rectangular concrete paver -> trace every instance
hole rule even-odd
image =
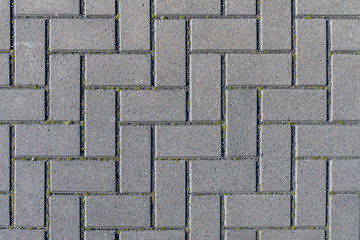
[[[1,191],[5,192],[10,190],[10,127],[6,125],[2,125],[4,126],[0,126],[0,180],[1,178],[0,185],[0,191]]]
[[[331,191],[348,192],[360,192],[360,162],[357,158],[357,160],[330,160],[329,179],[329,187]]]
[[[5,194],[1,195],[0,196],[0,204],[2,207],[0,210],[0,226],[9,226],[10,224],[10,211],[9,213],[10,205],[10,199],[9,195]]]
[[[22,230],[14,229],[9,230],[7,229],[1,229],[0,232],[0,239],[7,239],[22,240],[20,239],[35,240],[44,239],[45,235],[45,232],[41,230],[32,230],[20,229]]]
[[[0,54],[0,86],[9,86],[10,82],[10,58],[9,54]]]
[[[59,1],[55,0],[35,0],[30,2],[26,0],[14,0],[15,12],[16,15],[78,15],[80,12],[80,4],[79,0],[63,0]]]
[[[86,240],[114,240],[115,238],[115,232],[111,231],[105,231],[94,230],[90,231],[86,231],[84,235],[85,239]]]
[[[331,33],[331,50],[334,51],[355,50],[359,50],[360,48],[360,21],[358,20],[332,20],[330,21]]]
[[[5,0],[1,0],[0,3],[0,49],[2,50],[6,50],[10,49],[10,38],[11,40],[10,31],[10,20],[11,22],[10,15],[10,6],[9,1]]]
[[[339,1],[337,0],[296,0],[296,14],[301,15],[356,15],[360,14],[360,2],[356,0]]]
[[[226,0],[225,3],[225,11],[227,15],[255,15],[256,13],[256,1],[254,0]]]
[[[114,15],[115,13],[115,2],[111,0],[85,0],[85,14],[89,16],[91,16],[96,15],[94,16],[103,15]]]
[[[158,240],[169,240],[167,239],[176,240],[183,240],[185,237],[185,232],[181,230],[156,230],[158,231],[150,230],[152,231],[147,230],[143,230],[141,231],[120,231],[119,235],[121,240],[137,240],[141,239]]]
[[[195,0],[191,1],[183,0],[155,0],[155,9],[156,15],[179,15],[177,14],[183,15],[187,15],[202,14],[200,15],[209,14],[220,14],[221,6],[221,0]]]
[[[255,240],[257,239],[256,235],[256,231],[254,230],[225,230],[225,240],[235,240],[244,239],[251,240]]]
[[[285,239],[299,240],[308,239],[324,239],[325,237],[325,232],[324,230],[316,229],[298,229],[296,230],[261,230],[260,233],[260,239],[263,240]]]

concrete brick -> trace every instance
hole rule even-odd
[[[9,226],[10,224],[10,200],[9,195],[0,195],[0,207],[1,205],[0,214],[0,225],[3,226]],[[0,235],[1,237],[1,233]]]
[[[156,15],[193,15],[216,14],[220,14],[221,6],[221,0],[195,0],[191,1],[181,0],[155,0],[155,11]]]
[[[200,50],[256,50],[256,19],[191,19],[191,51]],[[226,35],[226,38],[223,37]]]
[[[1,0],[0,3],[0,49],[3,50],[9,50],[10,48],[10,37],[11,39],[10,32],[10,5],[8,1],[6,0]]]
[[[80,239],[80,196],[51,195],[49,200],[50,204],[50,235],[51,239]]]
[[[327,90],[306,89],[308,90],[298,89],[294,90],[282,89],[264,89],[262,92],[262,96],[261,103],[262,107],[261,114],[263,121],[276,120],[292,121],[293,120],[327,120]]]
[[[175,240],[181,240],[185,239],[185,232],[180,230],[170,230],[158,231],[150,230],[152,231],[144,230],[142,231],[121,231],[120,234],[120,239],[123,240],[137,240],[141,239],[152,240],[170,240],[168,239]]]
[[[79,0],[64,0],[60,1],[54,0],[34,0],[30,2],[26,0],[16,0],[14,5],[15,9],[15,15],[78,15],[80,12],[80,4]]]
[[[326,20],[319,19],[309,20],[304,20],[296,20],[296,85],[325,85],[327,81],[327,75],[326,71],[327,65],[327,54],[326,39],[327,35],[326,30]]]
[[[147,193],[151,192],[151,128],[148,126],[120,126],[120,191],[123,193]]]
[[[18,19],[14,21],[15,41],[15,85],[45,85],[45,71],[46,73],[45,58],[46,53],[45,44],[45,20],[41,19]]]
[[[98,51],[115,50],[115,19],[50,19],[50,51]]]
[[[255,15],[256,13],[256,1],[252,0],[226,0],[225,3],[225,11],[226,15]]]
[[[48,157],[52,156],[65,157],[78,157],[80,154],[80,130],[79,125],[68,125],[70,126],[62,125],[15,125],[15,156],[19,157],[22,156],[43,156]]]
[[[9,86],[10,82],[10,58],[9,54],[0,54],[0,86]],[[1,23],[1,19],[0,21]]]
[[[221,120],[221,59],[220,55],[200,54],[198,55],[191,55],[190,62],[190,117],[189,115],[190,121],[217,121]]]
[[[358,90],[359,85],[357,80],[360,73],[359,65],[360,63],[360,56],[354,55],[333,55],[332,58],[332,70],[331,101],[331,119],[336,121],[343,120],[360,120],[360,113],[356,110],[360,109],[360,100],[357,96],[358,94]]]
[[[355,192],[360,192],[360,186],[359,188],[360,178],[360,160],[330,160],[329,180],[330,184],[329,183],[330,191]]]
[[[215,160],[196,160],[190,162],[190,189],[191,193],[222,193],[231,192],[229,193],[238,192],[256,192],[256,166],[255,161],[251,161]]]
[[[185,25],[185,21],[181,20],[156,20],[155,23],[155,86],[184,86],[186,78],[186,48]]]
[[[120,0],[119,4],[120,24],[119,34],[120,46],[120,50],[126,51],[127,50],[150,50],[150,0],[138,0],[136,1]]]
[[[15,165],[14,204],[14,225],[17,227],[43,227],[45,223],[45,162],[41,161],[32,162],[26,161],[15,161]]]
[[[296,155],[305,157],[308,156],[336,156],[340,157],[349,156],[356,156],[360,155],[360,150],[357,143],[360,141],[360,128],[357,126],[353,126],[331,125],[325,126],[317,125],[315,126],[308,125],[304,126],[296,126]]]
[[[290,227],[290,196],[286,195],[227,195],[225,198],[225,227],[230,227]]]
[[[292,144],[291,139],[291,130],[290,126],[278,125],[271,126],[262,126],[260,134],[260,181],[261,186],[260,189],[262,191],[275,192],[286,192],[290,191],[291,175],[291,153],[291,148]]]
[[[184,161],[167,161],[155,161],[155,227],[185,227],[185,223],[186,219],[185,217],[186,209],[186,192],[185,181],[186,177],[185,174],[186,170]]]
[[[225,153],[227,157],[246,156],[253,156],[257,155],[257,95],[256,90],[248,89],[243,90],[228,90],[226,93],[226,146]]]
[[[81,83],[80,68],[80,59],[79,55],[51,55],[50,58],[50,119],[59,121],[66,120],[72,120],[76,121],[80,120],[80,87]]]
[[[263,240],[286,239],[298,240],[311,239],[325,239],[325,231],[320,229],[298,229],[293,231],[285,230],[260,230],[260,239]]]
[[[220,196],[193,196],[193,194],[190,198],[190,240],[215,239],[220,239],[220,225],[221,221],[220,216],[221,216],[220,211]]]
[[[86,86],[151,86],[151,59],[150,55],[120,54],[105,54],[107,55],[100,54],[92,55],[86,55],[85,67],[86,75]]]
[[[29,240],[35,240],[44,239],[45,235],[44,231],[38,230],[27,230],[23,229],[19,230],[15,229],[7,230],[9,229],[0,229],[0,239],[5,239],[3,240],[9,239],[16,240],[20,240],[24,239]]]
[[[50,177],[51,191],[54,192],[101,192],[116,192],[116,169],[115,162],[113,161],[100,162],[96,161],[59,161],[53,160],[50,165],[51,171]]]
[[[212,125],[214,126],[206,125],[191,125],[189,126],[155,126],[155,153],[156,157],[189,157],[191,156],[196,157],[221,157],[221,130],[220,126]]]
[[[360,15],[360,2],[356,0],[339,1],[337,0],[296,0],[296,14],[299,15]]]
[[[357,50],[359,50],[360,48],[360,21],[356,20],[331,20],[330,23],[331,33],[330,38],[331,36],[331,51]],[[360,5],[359,8],[360,10]]]
[[[0,126],[0,179],[2,179],[2,181],[0,181],[0,191],[5,192],[10,190],[10,130],[9,126],[5,125],[1,125],[3,126]]]
[[[252,240],[256,240],[256,231],[254,230],[225,230],[225,240],[237,240],[241,239]]]
[[[0,112],[2,113],[0,116],[0,120],[5,121],[15,121],[38,120],[40,121],[45,120],[45,94],[44,90],[40,89],[0,89]]]
[[[85,240],[115,240],[115,232],[109,231],[105,231],[93,230],[91,231],[86,231],[84,235],[85,236]]]
[[[226,54],[226,84],[229,85],[291,85],[292,73],[292,62],[290,54]]]
[[[178,121],[186,121],[186,98],[184,90],[125,90],[120,92],[120,121],[125,122],[134,122],[157,121],[163,121],[167,122]]]
[[[103,90],[89,90],[85,92],[85,155],[88,156],[98,157],[103,156],[113,157],[116,153],[116,145],[115,141],[116,137],[116,110],[115,101],[116,103],[115,91]]]
[[[357,239],[360,237],[359,228],[359,213],[360,215],[359,206],[359,197],[355,195],[330,195],[330,208],[329,212],[330,216],[330,227],[329,231],[331,240],[340,239],[346,240]]]
[[[85,14],[88,15],[114,15],[115,13],[115,1],[111,0],[86,0],[85,3]]]
[[[326,170],[326,161],[304,160],[296,160],[295,183],[295,225],[303,227],[314,226],[322,226],[326,225]]]
[[[112,195],[105,196],[90,195],[85,197],[85,227],[106,227],[110,228],[119,227],[138,227],[150,227],[150,196],[144,196],[125,195],[111,196]]]
[[[260,40],[261,50],[291,50],[292,46],[291,41],[292,41],[291,30],[292,23],[291,22],[291,0],[277,0],[273,1],[265,0],[261,1],[260,8],[261,13],[260,24],[261,32]]]

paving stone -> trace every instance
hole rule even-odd
[[[327,90],[308,89],[304,90],[305,89],[288,90],[290,89],[265,89],[262,90],[261,105],[261,115],[263,121],[278,120],[288,121],[311,120],[327,120]]]
[[[225,195],[225,227],[230,227],[290,227],[290,195]]]
[[[304,20],[296,20],[296,85],[325,85],[327,81],[327,61],[326,57],[327,52],[326,41],[327,36],[326,29],[326,20],[319,19],[309,20]]]
[[[80,154],[80,130],[79,125],[68,125],[70,126],[62,125],[15,125],[15,156],[19,157],[22,156],[43,156],[48,157],[52,156],[65,157],[78,157]]]
[[[0,127],[0,180],[1,178],[0,185],[0,190],[1,192],[5,192],[10,190],[10,129],[8,125],[3,125],[1,126]]]
[[[360,141],[360,128],[357,126],[329,125],[328,126],[322,125],[301,125],[296,127],[296,156],[300,157],[313,156],[330,156],[334,157],[355,156],[360,156],[360,150],[357,143]]]
[[[196,160],[190,162],[190,189],[191,193],[209,193],[242,192],[256,192],[256,162],[251,160],[242,161],[224,160]]]
[[[1,0],[0,3],[0,49],[5,50],[11,49],[10,48],[10,38],[11,40],[10,33],[10,6],[9,1],[5,0]]]
[[[120,54],[110,54],[112,55],[95,54],[97,55],[87,54],[85,63],[86,79],[86,86],[151,86],[151,60],[150,55]]]
[[[27,230],[23,229],[19,230],[15,229],[7,230],[9,229],[0,229],[0,239],[3,240],[9,239],[14,240],[24,240],[22,239],[31,240],[35,240],[44,239],[45,235],[44,231],[38,230]]]
[[[50,58],[50,119],[59,121],[64,120],[72,120],[76,121],[80,120],[80,87],[81,83],[80,68],[80,59],[79,55],[51,55]]]
[[[220,239],[220,225],[221,221],[220,216],[220,196],[196,196],[192,195],[190,198],[190,240],[215,239]]]
[[[256,240],[256,231],[254,230],[225,230],[225,240],[237,240],[241,239],[252,240]]]
[[[190,121],[217,121],[221,120],[221,58],[219,55],[201,54],[192,54],[190,60],[190,111],[189,115]]]
[[[181,240],[185,239],[185,232],[180,230],[173,230],[155,231],[151,230],[153,231],[141,230],[143,231],[120,231],[120,239],[123,240],[137,240],[141,239],[152,240],[169,240],[167,239],[176,240]]]
[[[181,20],[156,20],[155,23],[155,86],[184,86],[186,78],[186,48],[185,25],[185,21]]]
[[[326,180],[327,176],[326,172],[327,170],[325,161],[305,160],[296,160],[295,183],[295,225],[302,227],[316,226],[320,227],[326,225]]]
[[[85,14],[88,15],[114,15],[115,13],[115,1],[111,0],[85,0]]]
[[[9,86],[10,82],[10,58],[9,54],[0,54],[0,86]],[[1,23],[1,19],[0,21]]]
[[[0,195],[0,207],[1,205],[0,214],[0,225],[3,226],[9,226],[10,224],[10,199],[9,195],[5,194],[7,195]],[[1,234],[0,232],[0,236],[1,238]]]
[[[115,238],[115,232],[109,231],[105,231],[94,230],[90,231],[86,231],[84,235],[85,236],[85,240],[114,240]]]
[[[226,84],[229,85],[291,85],[292,71],[291,54],[226,54]]]
[[[256,1],[252,0],[226,0],[225,3],[225,11],[226,15],[255,15],[256,13]]]
[[[331,51],[357,50],[359,50],[360,48],[360,21],[356,20],[331,20],[330,23],[331,33],[330,38],[331,36]]]
[[[220,126],[212,125],[191,125],[189,126],[155,126],[155,157],[195,157],[197,156],[202,157],[217,157],[221,156],[221,130]]]
[[[98,51],[115,50],[115,19],[50,19],[50,51]]]
[[[163,121],[167,122],[180,121],[186,121],[186,98],[185,91],[181,90],[124,90],[120,92],[120,121],[125,122],[142,122]]]
[[[256,19],[192,19],[190,25],[191,23],[191,51],[202,50],[256,50]],[[226,35],[226,38],[223,37]]]
[[[14,22],[15,40],[14,45],[15,43],[15,85],[45,85],[46,69],[45,63],[46,65],[45,57],[46,53],[45,44],[45,20],[41,19],[16,19]]]
[[[330,235],[330,239],[341,239],[346,240],[357,239],[360,237],[359,228],[359,213],[360,215],[359,206],[359,197],[355,195],[330,195],[330,208],[329,212],[330,216],[330,226],[329,231]]]
[[[337,0],[296,0],[296,14],[299,15],[360,15],[360,2],[356,0],[339,1]]]
[[[103,90],[89,90],[85,92],[85,156],[100,157],[111,157],[115,156],[116,152],[116,132],[116,108],[115,104],[116,100],[116,96],[115,91]]]
[[[119,132],[120,130],[120,191],[123,193],[150,193],[151,191],[151,143],[151,128],[148,126],[121,126]]]
[[[120,46],[120,50],[126,51],[129,50],[150,50],[150,0],[138,0],[136,1],[120,0],[119,5],[120,23],[119,36]]]
[[[260,168],[259,166],[260,174],[260,191],[277,192],[286,192],[290,191],[291,177],[291,161],[292,163],[291,155],[292,157],[291,148],[292,144],[291,139],[291,130],[290,126],[276,125],[271,126],[262,126],[260,134]]]
[[[265,230],[260,230],[260,239],[263,240],[285,239],[299,240],[310,239],[325,239],[325,231],[320,229],[304,229],[290,230],[292,231],[286,230],[267,230],[263,229]]]
[[[32,162],[28,161],[15,161],[15,169],[14,200],[14,225],[17,227],[43,227],[45,223],[45,162],[41,161]]]
[[[256,90],[250,89],[242,89],[240,90],[228,90],[226,93],[226,145],[225,154],[227,157],[246,156],[257,156],[257,95]]]
[[[51,239],[80,239],[80,196],[51,195],[49,200],[50,204],[50,235]]]
[[[191,1],[183,0],[155,0],[155,11],[156,15],[193,15],[216,14],[221,14],[221,0],[195,0]]]
[[[54,0],[35,0],[31,1],[23,0],[16,0],[14,5],[15,9],[15,15],[79,15],[80,11],[80,4],[79,0],[60,0],[62,1]]]
[[[291,41],[292,38],[291,33],[291,0],[283,0],[269,1],[265,0],[261,1],[260,8],[261,15],[260,20],[261,35],[260,38],[261,50],[291,50],[292,46]]]
[[[115,195],[100,196],[96,195],[90,195],[85,197],[85,227],[90,228],[116,228],[114,227],[131,228],[150,227],[150,196],[122,195],[115,196]]]
[[[330,191],[351,192],[360,192],[360,186],[359,188],[360,178],[360,160],[331,160],[330,162],[329,179],[329,183]]]
[[[186,176],[185,161],[173,161],[169,160],[163,161],[157,160],[159,161],[155,161],[155,227],[165,227],[180,228],[185,227],[186,222],[186,189],[185,184]]]
[[[51,171],[50,177],[51,191],[54,192],[101,192],[116,192],[116,167],[114,161],[101,162],[89,160],[89,161],[55,161],[51,161],[50,167]]]

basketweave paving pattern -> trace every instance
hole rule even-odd
[[[115,0],[0,0],[0,235],[0,239],[104,239],[121,240],[154,239],[159,240],[202,239],[296,239],[359,239],[360,123],[359,77],[360,73],[360,2],[356,0]]]

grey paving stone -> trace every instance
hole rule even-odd
[[[290,227],[290,195],[227,195],[225,198],[225,226],[228,227]]]
[[[185,25],[185,21],[181,20],[156,20],[155,23],[155,86],[184,86],[186,78],[186,48]]]
[[[195,157],[197,156],[202,157],[217,157],[221,156],[221,130],[220,126],[212,125],[191,125],[189,126],[155,126],[155,157]]]
[[[296,0],[296,14],[301,15],[356,15],[360,14],[360,2],[356,0],[339,1],[335,0]]]
[[[50,210],[50,235],[51,239],[80,239],[80,197],[78,196],[52,195],[49,200]]]
[[[120,23],[119,32],[120,50],[150,50],[150,0],[138,0],[136,1],[120,0],[119,5]]]
[[[39,156],[43,156],[48,157],[52,156],[65,157],[78,157],[80,154],[80,130],[79,125],[68,125],[70,126],[62,125],[15,125],[15,156],[19,157],[22,156]]]
[[[1,0],[0,3],[0,49],[5,50],[11,49],[10,48],[10,38],[11,40],[10,31],[10,6],[9,1],[5,0]]]
[[[226,0],[225,3],[225,11],[226,15],[255,15],[256,13],[256,1],[252,0]]]
[[[120,130],[120,191],[123,193],[147,193],[151,192],[151,129],[149,126],[121,126],[119,132]]]
[[[291,54],[226,54],[226,84],[229,85],[291,85],[292,71]]]
[[[348,240],[357,239],[360,237],[359,228],[359,213],[360,215],[359,206],[359,197],[355,195],[330,195],[330,208],[329,212],[330,216],[330,227],[329,231],[331,240],[339,239]]]
[[[259,166],[260,174],[260,191],[277,192],[286,192],[290,191],[291,175],[291,148],[292,144],[291,139],[291,130],[290,126],[278,125],[271,126],[262,126],[260,134],[260,168]]]
[[[10,58],[9,54],[0,54],[0,86],[9,86],[10,82]],[[0,21],[1,23],[1,19]]]
[[[51,192],[95,192],[99,193],[110,192],[116,192],[116,167],[114,161],[101,161],[103,162],[88,160],[90,161],[59,161],[55,160],[51,162],[50,166],[51,172],[50,176]]]
[[[46,68],[45,63],[45,56],[46,52],[45,45],[45,20],[41,19],[17,19],[14,21],[15,43],[14,41],[15,49],[15,85],[45,85],[45,75]]]
[[[256,231],[254,230],[225,230],[225,240],[243,240],[241,239],[248,240],[256,240]]]
[[[115,19],[50,19],[50,51],[98,51],[115,50]]]
[[[0,229],[0,239],[3,240],[9,239],[14,240],[24,240],[22,239],[31,240],[35,240],[44,239],[45,235],[44,231],[40,230],[30,230],[20,229],[22,230],[14,229],[9,230],[7,229]]]
[[[261,32],[260,40],[261,50],[291,50],[292,46],[291,41],[292,38],[291,33],[291,0],[285,0],[269,1],[263,0],[265,1],[261,1],[260,8],[261,13],[260,24]]]
[[[109,231],[105,231],[93,230],[91,231],[87,231],[84,233],[85,239],[86,240],[115,240],[115,232]]]
[[[190,60],[190,94],[189,92],[190,100],[190,121],[212,121],[221,120],[221,59],[220,55],[200,54],[192,54]]]
[[[80,70],[80,59],[79,55],[51,55],[50,58],[50,119],[59,121],[64,120],[72,120],[76,121],[80,120],[80,87],[81,83]]]
[[[326,225],[326,170],[326,162],[321,160],[317,161],[313,160],[296,160],[295,183],[295,225],[302,227],[316,226],[320,227]]]
[[[313,156],[333,156],[337,157],[352,156],[360,156],[360,150],[357,143],[360,141],[360,128],[357,126],[329,125],[328,126],[314,125],[308,125],[300,126],[296,126],[296,144],[295,142],[296,150],[296,156],[300,157]]]
[[[172,161],[170,160],[162,161],[158,160],[160,161],[155,161],[155,227],[167,227],[180,228],[185,227],[186,222],[186,187],[185,182],[186,178],[185,173],[186,175],[185,162],[183,161]]]
[[[0,179],[2,179],[2,181],[0,181],[0,191],[5,192],[10,190],[10,129],[8,125],[3,125],[1,126],[0,127]]]
[[[332,20],[330,21],[331,33],[331,51],[357,50],[359,50],[360,48],[360,21],[356,20]],[[360,10],[360,5],[359,8]]]
[[[138,239],[145,240],[170,240],[168,239],[175,240],[181,240],[185,239],[185,232],[180,230],[172,230],[156,231],[152,231],[144,230],[142,231],[120,231],[120,239],[123,240],[140,240]]]
[[[147,122],[160,121],[168,122],[177,121],[186,121],[186,98],[185,91],[181,90],[124,90],[120,92],[120,121],[125,122],[142,122],[149,121]]]
[[[85,156],[99,157],[104,156],[111,157],[115,156],[116,152],[116,145],[115,141],[116,137],[116,108],[115,104],[116,100],[116,96],[115,91],[103,90],[89,90],[85,92]]]
[[[135,228],[144,227],[150,227],[150,197],[148,196],[123,195],[113,196],[110,195],[106,196],[90,195],[85,197],[85,227],[91,228],[92,227],[106,228],[123,227],[137,227]]]
[[[14,225],[17,227],[43,227],[45,223],[45,162],[41,161],[32,162],[28,161],[15,161],[15,165],[14,204]]]
[[[9,226],[10,224],[10,199],[9,195],[5,194],[7,195],[0,195],[0,204],[1,208],[0,211],[0,225],[3,226]],[[1,237],[1,233],[0,235]]]
[[[360,192],[360,160],[330,160],[329,181],[329,185],[330,191],[353,192]]]
[[[221,6],[221,0],[195,0],[191,1],[183,0],[155,0],[155,11],[156,15],[195,15],[200,14],[198,15],[211,14],[220,14]]]
[[[325,85],[327,81],[327,72],[326,74],[327,62],[326,56],[327,52],[326,41],[327,36],[326,29],[326,20],[319,19],[309,20],[302,20],[297,19],[296,24],[296,85]]]
[[[15,11],[15,15],[78,15],[80,12],[80,4],[79,0],[63,0],[59,1],[55,0],[35,0],[31,1],[23,0],[15,0],[14,3]]]
[[[190,25],[191,23],[191,51],[202,50],[256,50],[256,19],[192,19]],[[226,38],[223,37],[226,35]]]
[[[220,216],[221,216],[220,211],[220,196],[196,196],[192,195],[190,198],[190,223],[189,221],[190,229],[190,240],[216,239],[220,239],[220,225],[221,221]]]
[[[250,89],[243,89],[241,90],[228,90],[226,93],[226,145],[225,154],[227,157],[246,156],[257,156],[257,137],[256,139],[257,131],[257,95],[256,90]]]
[[[325,239],[325,231],[320,229],[307,229],[287,230],[267,230],[263,229],[265,230],[260,230],[260,239],[263,240],[287,239],[297,240],[312,239]]]
[[[224,160],[195,160],[190,162],[190,189],[191,193],[204,193],[249,192],[256,192],[256,162],[251,160],[242,161]]]
[[[308,89],[304,90],[305,89],[288,90],[290,89],[265,89],[262,91],[261,106],[261,115],[263,121],[276,120],[292,121],[295,120],[327,120],[327,90]]]
[[[97,55],[87,54],[85,63],[86,79],[86,86],[151,86],[151,59],[150,55],[120,54],[110,54],[112,55],[95,54]]]
[[[114,15],[115,13],[115,1],[111,0],[86,0],[85,3],[85,14],[88,15]]]

